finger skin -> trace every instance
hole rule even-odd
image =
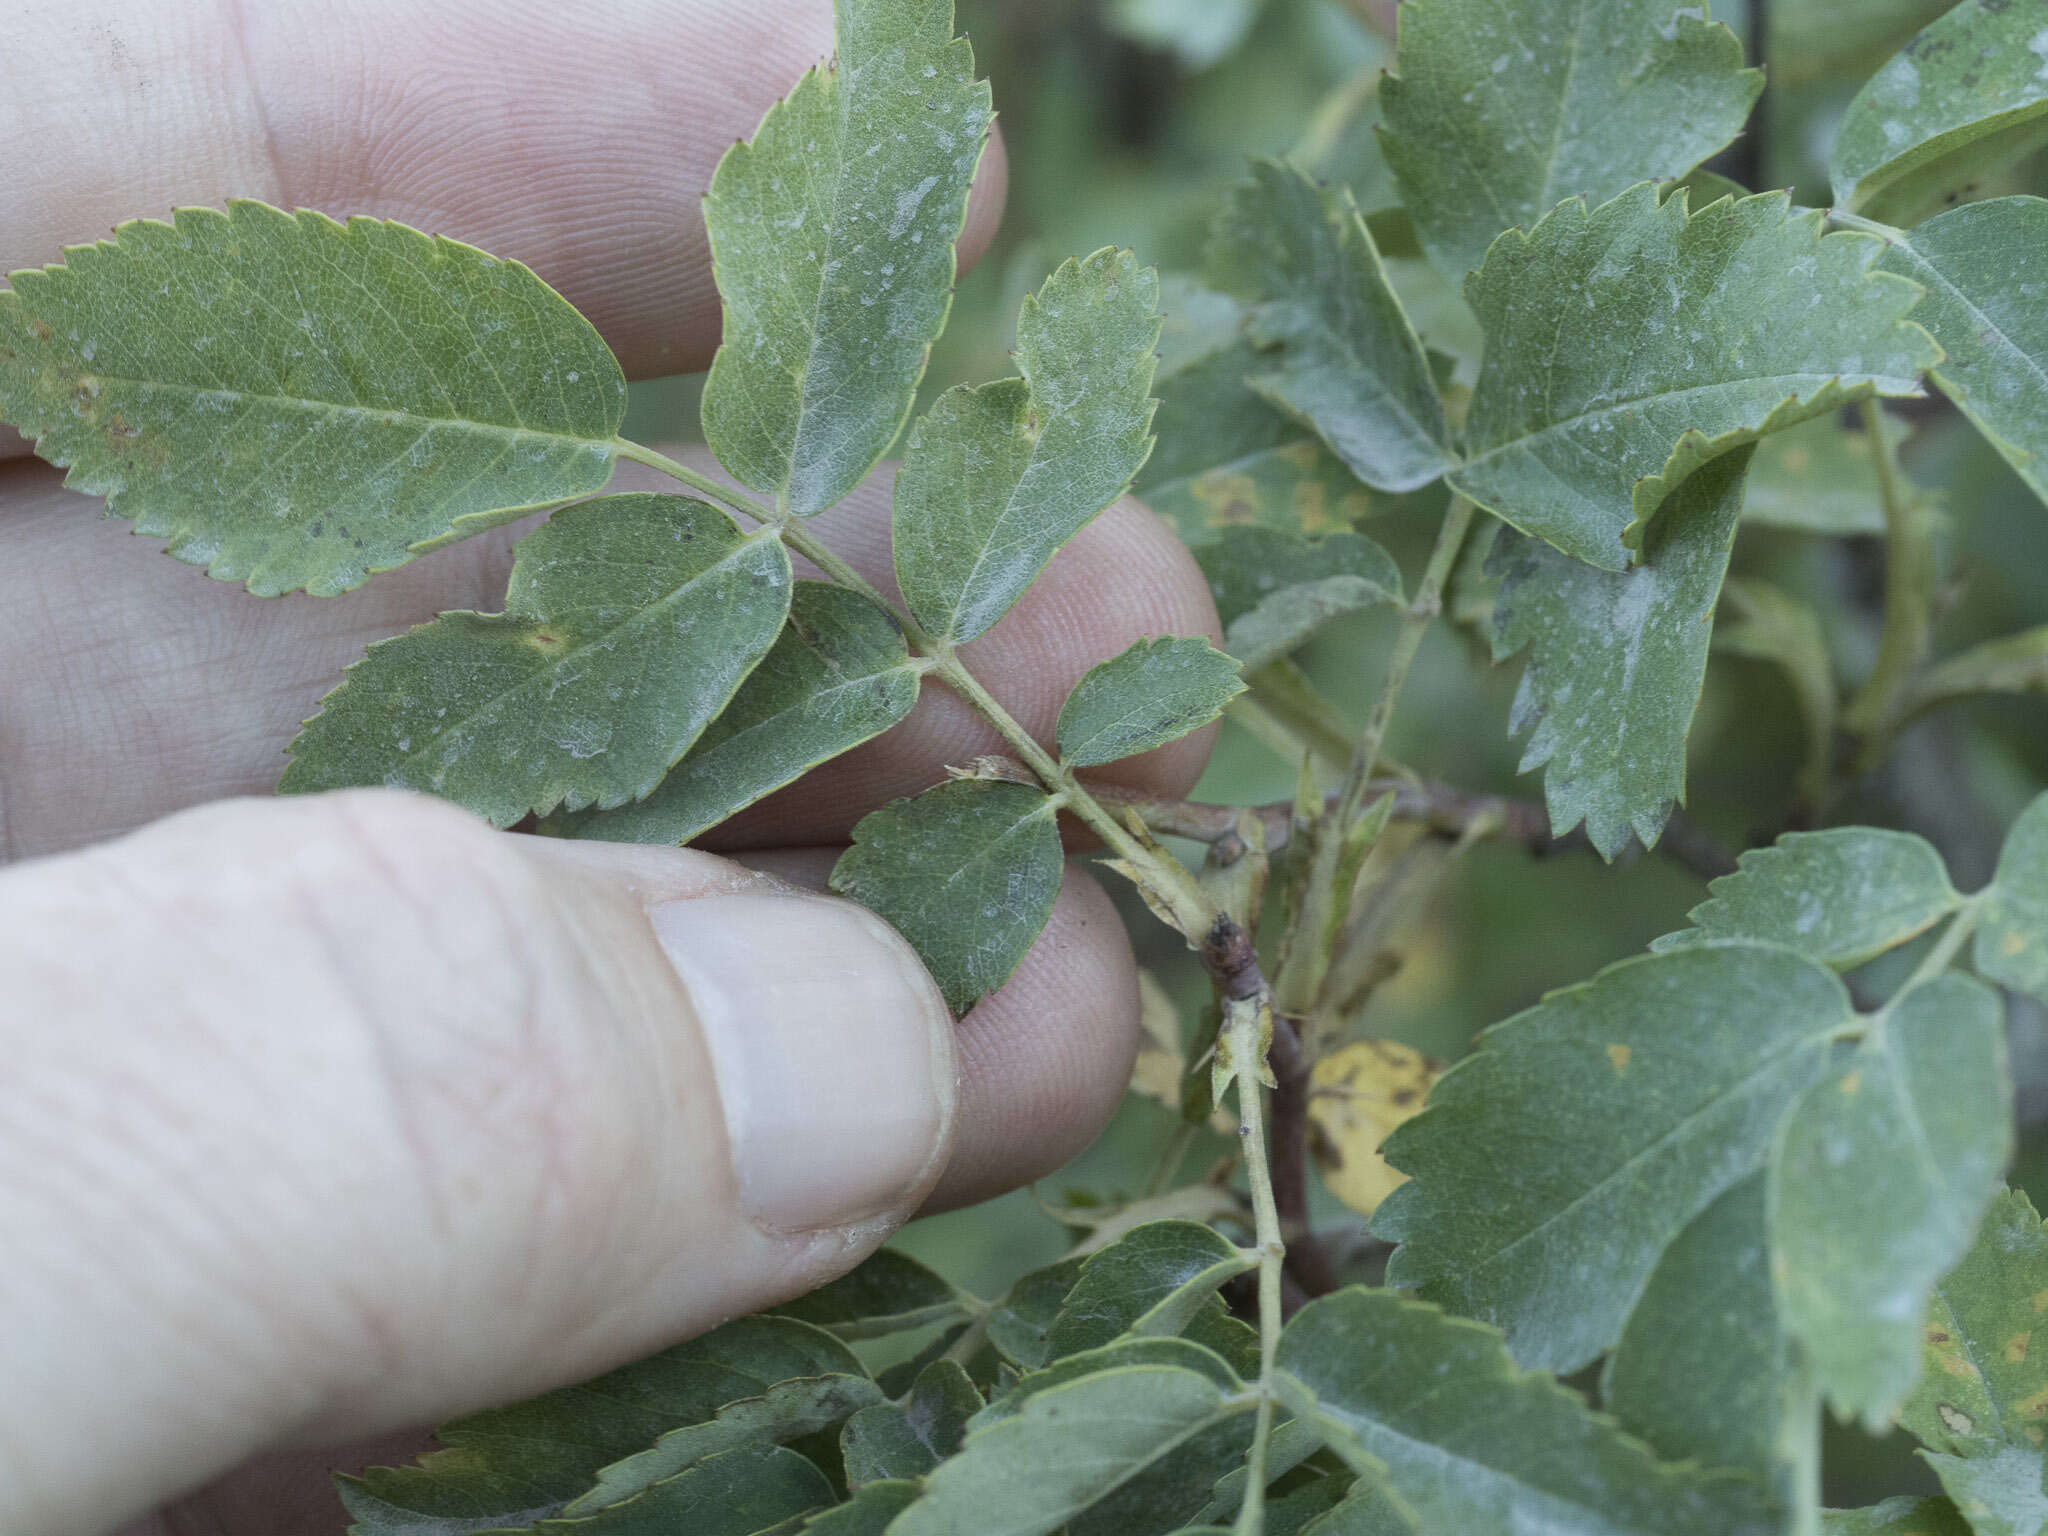
[[[60,261],[63,246],[103,238],[122,221],[248,196],[283,206],[392,218],[529,264],[597,324],[632,377],[694,372],[708,366],[720,323],[700,202],[718,160],[803,73],[833,51],[830,0],[584,0],[567,10],[556,0],[70,0],[17,7],[7,32],[10,56],[35,64],[13,70],[0,100],[0,271]],[[998,140],[985,156],[960,248],[963,270],[985,249],[1001,213],[1006,163]]]
[[[284,747],[365,647],[448,609],[500,610],[513,545],[531,522],[480,536],[423,557],[338,598],[259,599],[162,555],[150,540],[125,536],[127,524],[94,515],[94,501],[60,489],[47,466],[0,464],[0,515],[8,559],[0,562],[0,654],[8,657],[0,697],[0,860],[63,850],[138,827],[181,807],[270,790],[284,765]],[[1213,602],[1192,559],[1168,526],[1132,501],[1112,507],[1065,549],[1012,613],[963,653],[982,679],[1041,741],[1050,741],[1060,702],[1085,670],[1149,634],[1217,634]],[[946,768],[1003,745],[959,700],[932,683],[908,721],[718,831],[715,847],[799,846],[843,839],[865,811],[942,779]],[[886,468],[815,524],[869,578],[890,586]],[[1104,779],[1171,796],[1187,792],[1208,756],[1207,732],[1099,771]],[[629,464],[614,483],[622,489],[676,488],[650,471]]]

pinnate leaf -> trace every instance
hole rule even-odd
[[[874,1404],[850,1416],[841,1433],[841,1446],[848,1481],[856,1486],[879,1480],[920,1478],[959,1449],[969,1420],[985,1405],[980,1394],[961,1366],[949,1359],[941,1359],[924,1368],[902,1401]]]
[[[1726,28],[1706,21],[1706,6],[1674,8],[1667,0],[1414,0],[1403,6],[1394,74],[1382,84],[1383,147],[1425,250],[1453,286],[1480,263],[1497,235],[1514,225],[1528,229],[1561,199],[1583,196],[1601,204],[1641,179],[1682,177],[1736,136],[1763,84],[1759,72],[1744,69],[1741,44]]]
[[[1256,1267],[1257,1259],[1207,1226],[1185,1221],[1158,1221],[1142,1226],[1089,1257],[1048,1330],[1048,1351],[1055,1359],[1108,1345],[1127,1332],[1147,1336],[1175,1336],[1223,1283]]]
[[[1159,277],[1126,251],[1106,249],[1062,265],[1021,308],[1015,356],[1023,377],[947,391],[912,428],[896,483],[893,528],[896,573],[906,601],[916,618],[944,643],[963,643],[983,633],[1007,611],[1057,551],[1128,487],[1149,453]]]
[[[1487,334],[1487,350],[1468,419],[1468,460],[1451,473],[1451,485],[1516,527],[1576,558],[1609,569],[1625,569],[1665,499],[1701,464],[1744,443],[1871,395],[1910,396],[1941,354],[1925,332],[1903,318],[1919,297],[1918,287],[1871,268],[1883,245],[1860,233],[1825,234],[1821,212],[1794,212],[1782,193],[1722,201],[1689,215],[1684,194],[1660,202],[1655,187],[1643,183],[1596,207],[1576,199],[1495,245],[1466,289]]]
[[[1449,464],[1449,432],[1428,359],[1388,281],[1377,249],[1348,191],[1321,188],[1300,171],[1271,162],[1254,162],[1251,180],[1235,189],[1217,224],[1208,263],[1220,286],[1251,306],[1248,337],[1264,351],[1247,380],[1252,388],[1315,429],[1325,443],[1366,484],[1388,492],[1412,491],[1438,478]]]
[[[1390,1263],[1387,1282],[1504,1329],[1518,1361],[1558,1371],[1577,1369],[1613,1343],[1642,1285],[1673,1238],[1721,1194],[1762,1167],[1783,1111],[1821,1072],[1830,1043],[1853,1019],[1847,995],[1835,973],[1789,951],[1729,944],[1625,961],[1485,1032],[1479,1049],[1438,1081],[1425,1112],[1396,1131],[1384,1149],[1388,1161],[1411,1177],[1379,1207],[1373,1230],[1402,1244]]]
[[[575,838],[681,845],[816,766],[880,734],[908,714],[916,702],[922,674],[892,617],[863,595],[821,582],[795,582],[784,631],[694,746],[647,798],[612,810],[562,814],[551,819],[545,830]]]
[[[267,597],[303,588],[319,596],[339,593],[431,546],[493,526],[530,507],[597,492],[609,479],[626,397],[622,370],[592,326],[524,266],[393,223],[286,212],[240,200],[226,210],[180,209],[170,224],[144,220],[120,226],[112,240],[69,250],[64,266],[14,273],[0,300],[0,417],[21,429],[77,490],[100,494],[142,534],[168,538],[170,553]]]
[[[1062,706],[1055,733],[1061,755],[1074,767],[1096,766],[1162,746],[1216,718],[1230,699],[1244,690],[1237,661],[1198,638],[1167,637],[1141,640],[1116,657],[1093,667],[1076,685]]]
[[[454,612],[370,648],[295,739],[280,789],[294,794],[362,785],[404,786],[455,801],[500,826],[556,808],[614,807],[648,794],[725,705],[781,629],[791,601],[789,556],[769,529],[744,536],[725,513],[681,496],[635,494],[600,498],[562,511],[518,544],[503,614]]]
[[[1249,673],[1298,649],[1333,619],[1385,603],[1404,602],[1400,570],[1383,548],[1363,535],[1345,530],[1315,540],[1274,528],[1234,527],[1225,529],[1219,539],[1194,551],[1225,628],[1225,648]]]
[[[680,1425],[707,1421],[727,1402],[759,1394],[776,1382],[835,1373],[859,1374],[860,1364],[845,1346],[821,1331],[791,1320],[757,1317],[739,1321],[588,1382],[515,1405],[457,1419],[436,1431],[443,1447],[409,1467],[377,1468],[338,1479],[343,1501],[365,1536],[428,1536],[527,1528],[586,1491],[602,1468]]]
[[[1786,834],[1772,847],[1743,852],[1737,872],[1717,879],[1709,886],[1710,898],[1689,914],[1695,927],[1657,939],[1650,947],[1659,952],[1730,938],[1783,945],[1836,968],[1852,968],[1913,939],[1955,910],[1961,900],[1950,883],[1939,853],[1915,834],[1865,827],[1840,827],[1817,832]]]
[[[1362,1478],[1385,1486],[1415,1513],[1420,1529],[1472,1536],[1513,1536],[1536,1529],[1564,1536],[1735,1536],[1776,1530],[1757,1491],[1741,1479],[1662,1464],[1552,1379],[1518,1370],[1496,1332],[1386,1292],[1353,1288],[1312,1302],[1295,1315],[1281,1338],[1277,1363],[1283,1401],[1317,1429]]]
[[[1759,1173],[1729,1189],[1684,1229],[1658,1259],[1602,1372],[1602,1405],[1668,1460],[1696,1458],[1707,1465],[1745,1470],[1769,1488],[1779,1476],[1780,1435],[1792,1380],[1789,1344],[1777,1320],[1770,1269],[1763,1178]]]
[[[1924,1369],[1900,1414],[1900,1422],[1928,1447],[1966,1457],[1990,1455],[2006,1444],[2040,1453],[2048,1422],[2048,1351],[2034,1346],[2048,1300],[2048,1232],[2023,1191],[2005,1190],[1994,1201],[1970,1249],[1936,1287],[1925,1330]]]
[[[1838,208],[1908,226],[1953,202],[1985,173],[2016,160],[2048,140],[2048,19],[2037,6],[2005,0],[1964,0],[1928,26],[1863,86],[1841,121],[1830,160],[1830,179]]]
[[[895,926],[920,954],[951,1007],[960,1012],[1009,978],[1048,920],[1063,877],[1062,851],[1055,823],[1055,802],[1038,790],[1008,782],[961,778],[870,813],[854,828],[853,843],[832,871],[832,889],[864,904]]]
[[[1974,943],[1974,964],[1979,973],[1990,980],[2048,1003],[2048,793],[2036,798],[2008,830],[1991,886],[1982,896],[1984,903]]]
[[[1748,449],[1708,462],[1681,486],[1651,535],[1644,564],[1618,572],[1580,563],[1535,540],[1504,531],[1488,563],[1502,578],[1493,613],[1495,659],[1530,652],[1510,715],[1510,730],[1531,732],[1519,768],[1544,768],[1550,825],[1560,834],[1584,822],[1590,842],[1610,860],[1634,837],[1651,847],[1685,791],[1686,740],[1704,682],[1716,601],[1725,575],[1740,514]]]
[[[971,48],[954,36],[951,0],[838,0],[835,57],[813,69],[764,117],[751,141],[733,146],[720,163],[703,206],[717,285],[724,303],[723,339],[705,386],[702,411],[705,436],[727,471],[797,515],[811,515],[839,501],[879,461],[906,421],[933,342],[946,321],[968,191],[993,118],[988,87],[974,80]]]
[[[1855,1052],[1835,1064],[1796,1101],[1773,1153],[1768,1180],[1773,1273],[1785,1326],[1813,1362],[1823,1389],[1844,1415],[1859,1414],[1873,1429],[1885,1426],[1919,1373],[1922,1322],[1935,1281],[1965,1252],[1997,1188],[2012,1142],[2002,1009],[1995,993],[1973,978],[1947,974],[1914,987],[1886,1007]]]
[[[1880,266],[1922,284],[1928,292],[1912,317],[1932,334],[1948,354],[1932,376],[2040,498],[2048,502],[2048,305],[2048,201],[2032,197],[2008,197],[1958,208],[1888,242]],[[2048,18],[2041,18],[2042,35],[2048,39]]]
[[[971,1298],[926,1266],[894,1249],[882,1248],[841,1278],[775,1309],[776,1315],[797,1318],[847,1340],[861,1340],[932,1326],[966,1316],[974,1304]]]
[[[890,1527],[891,1536],[1046,1536],[1182,1449],[1251,1412],[1256,1400],[1247,1390],[1227,1390],[1208,1374],[1172,1365],[1126,1365],[1100,1370],[1032,1395],[1013,1414],[972,1430],[960,1453],[937,1468],[928,1479],[926,1495]]]

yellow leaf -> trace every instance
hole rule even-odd
[[[1407,1046],[1391,1040],[1369,1039],[1347,1045],[1318,1060],[1313,1070],[1308,1110],[1316,1159],[1331,1192],[1352,1209],[1367,1216],[1407,1176],[1392,1169],[1379,1155],[1379,1148],[1393,1129],[1419,1111],[1443,1066]]]
[[[1186,1069],[1177,1010],[1163,985],[1151,971],[1140,968],[1138,975],[1140,1004],[1141,1040],[1129,1086],[1130,1091],[1153,1099],[1173,1110],[1179,1109],[1181,1082]]]

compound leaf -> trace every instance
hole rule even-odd
[[[908,715],[918,696],[922,668],[910,656],[901,632],[887,612],[859,593],[820,582],[795,582],[784,631],[723,710],[648,797],[613,810],[562,814],[550,819],[545,830],[570,837],[651,844],[681,845],[816,766],[874,737]]]
[[[600,491],[610,477],[627,394],[621,369],[593,327],[524,266],[393,223],[286,212],[240,200],[226,210],[179,209],[171,222],[125,223],[111,240],[69,250],[65,265],[14,273],[0,300],[0,416],[22,429],[76,490],[101,494],[139,533],[169,539],[169,553],[262,595],[340,593],[430,547],[496,525],[532,507]]]
[[[775,1315],[792,1317],[824,1329],[843,1339],[861,1340],[933,1326],[965,1317],[975,1304],[970,1297],[928,1267],[893,1249],[883,1248],[841,1278],[775,1309]]]
[[[1849,969],[1910,941],[1955,910],[1962,900],[1950,883],[1941,856],[1924,839],[1912,834],[1866,827],[1843,827],[1784,835],[1774,846],[1743,852],[1737,872],[1712,881],[1709,899],[1688,914],[1695,927],[1657,939],[1650,947],[1657,953],[1730,938],[1781,944],[1835,968]]]
[[[1900,1496],[1864,1509],[1828,1511],[1823,1514],[1822,1528],[1828,1536],[1972,1536],[1971,1529],[1948,1500]]]
[[[1395,72],[1382,83],[1383,148],[1426,252],[1453,286],[1479,265],[1496,237],[1512,226],[1529,229],[1560,200],[1581,196],[1602,204],[1637,180],[1682,177],[1735,137],[1762,87],[1761,73],[1743,68],[1743,48],[1727,28],[1706,22],[1706,6],[1674,8],[1667,0],[1415,0],[1402,8]]]
[[[1920,1372],[1922,1327],[1934,1283],[1964,1254],[1997,1188],[2012,1142],[2002,1009],[1995,993],[1972,977],[1945,975],[1911,988],[1873,1020],[1859,1049],[1836,1063],[1794,1103],[1771,1159],[1768,1190],[1773,1275],[1783,1324],[1811,1360],[1822,1387],[1844,1416],[1859,1414],[1873,1430],[1886,1425]]]
[[[668,1431],[651,1446],[602,1469],[592,1487],[566,1507],[565,1515],[575,1517],[617,1506],[725,1452],[744,1446],[794,1441],[836,1425],[857,1412],[883,1402],[882,1390],[863,1372],[801,1378],[774,1383],[762,1394],[725,1403],[709,1420]]]
[[[1651,535],[1644,565],[1609,571],[1565,557],[1545,543],[1503,532],[1487,565],[1502,578],[1493,613],[1493,654],[1498,661],[1528,648],[1529,657],[1510,712],[1511,732],[1531,731],[1519,771],[1543,768],[1550,823],[1560,835],[1584,821],[1589,841],[1611,860],[1632,835],[1652,846],[1685,791],[1685,743],[1703,686],[1714,614],[1739,519],[1748,450],[1742,449],[1706,464],[1681,485]]]
[[[1185,1221],[1149,1222],[1088,1257],[1047,1332],[1047,1349],[1053,1360],[1103,1347],[1129,1332],[1142,1336],[1175,1336],[1221,1285],[1255,1267],[1258,1260],[1207,1226]]]
[[[1889,242],[1879,266],[1923,284],[1927,295],[1912,313],[1948,353],[1931,376],[2038,495],[2048,502],[2048,312],[2040,298],[2048,289],[2048,200],[2010,196],[1955,209]]]
[[[1985,978],[2048,1003],[2048,795],[2037,796],[2008,831],[1991,886],[1982,896],[1984,903],[1974,943],[1974,966]]]
[[[1865,84],[1842,119],[1830,161],[1830,179],[1837,207],[1897,225],[1910,225],[1966,195],[1984,174],[2014,162],[2048,140],[2048,19],[2036,7],[2007,0],[1964,0],[1921,32]]]
[[[1783,193],[1721,201],[1689,215],[1684,194],[1660,201],[1655,186],[1643,183],[1596,207],[1575,199],[1496,244],[1466,288],[1488,337],[1468,422],[1469,458],[1451,472],[1451,485],[1516,527],[1582,561],[1624,570],[1665,499],[1701,464],[1741,444],[1872,395],[1910,396],[1941,354],[1925,332],[1904,320],[1920,289],[1872,266],[1884,246],[1866,235],[1824,232],[1824,214],[1793,211]]]
[[[1424,1113],[1396,1130],[1383,1153],[1410,1178],[1378,1208],[1374,1232],[1403,1243],[1390,1262],[1387,1282],[1504,1329],[1519,1362],[1562,1372],[1579,1368],[1615,1341],[1628,1310],[1669,1242],[1720,1195],[1761,1168],[1784,1109],[1821,1073],[1830,1042],[1853,1021],[1846,990],[1834,972],[1785,950],[1726,944],[1622,962],[1483,1033],[1480,1049],[1440,1078]]]
[[[920,1478],[959,1449],[969,1420],[984,1406],[982,1397],[960,1364],[942,1358],[923,1369],[902,1401],[875,1404],[851,1415],[841,1433],[841,1446],[848,1481],[856,1486],[880,1480]]]
[[[674,1427],[708,1420],[727,1402],[759,1394],[779,1381],[861,1371],[857,1359],[832,1336],[791,1319],[747,1318],[578,1386],[453,1421],[436,1431],[444,1449],[429,1453],[414,1466],[373,1468],[337,1479],[343,1501],[365,1536],[444,1536],[458,1520],[464,1533],[528,1528],[587,1490],[603,1466],[641,1449]]]
[[[1207,579],[1225,631],[1225,648],[1249,673],[1298,649],[1333,619],[1385,603],[1404,602],[1401,575],[1390,554],[1365,535],[1345,530],[1314,540],[1271,527],[1229,527],[1216,540],[1195,549],[1195,558]]]
[[[1254,162],[1251,180],[1235,188],[1216,226],[1208,263],[1220,286],[1250,305],[1248,338],[1265,351],[1247,377],[1251,387],[1305,423],[1368,485],[1387,492],[1412,491],[1438,478],[1450,463],[1449,430],[1424,348],[1392,290],[1370,234],[1348,190],[1322,188],[1297,169],[1270,162]]]
[[[963,643],[985,632],[1008,610],[1056,552],[1127,488],[1150,452],[1155,341],[1159,338],[1158,275],[1126,251],[1108,249],[1063,264],[1021,308],[1015,356],[1023,377],[947,391],[912,427],[896,483],[893,525],[895,568],[906,602],[919,621],[944,643]]]
[[[2048,1417],[2048,1350],[2032,1345],[2048,1303],[2048,1232],[2023,1191],[2005,1190],[1995,1200],[1970,1250],[1937,1285],[1926,1322],[1923,1371],[1899,1415],[1901,1424],[1933,1450],[1968,1457],[1984,1456],[2008,1444],[2039,1454]]]
[[[1385,1486],[1414,1512],[1420,1529],[1472,1536],[1512,1536],[1536,1529],[1564,1536],[1760,1536],[1777,1528],[1758,1492],[1737,1478],[1662,1464],[1553,1379],[1517,1370],[1497,1332],[1392,1294],[1355,1287],[1312,1302],[1297,1313],[1282,1336],[1277,1363],[1282,1400],[1368,1482]]]
[[[280,790],[296,794],[360,785],[400,785],[443,797],[503,827],[531,812],[617,806],[648,794],[719,713],[775,639],[789,610],[789,556],[769,529],[744,536],[725,513],[681,496],[634,494],[600,498],[560,512],[518,545],[503,614],[454,612],[368,649],[293,742]]]
[[[1172,742],[1218,716],[1229,701],[1244,689],[1237,661],[1198,638],[1164,637],[1138,641],[1114,659],[1096,665],[1076,684],[1061,708],[1055,734],[1061,755],[1074,767],[1098,766]]]
[[[1602,1372],[1602,1405],[1662,1456],[1743,1470],[1769,1488],[1779,1477],[1779,1437],[1792,1378],[1789,1346],[1776,1315],[1769,1260],[1763,1178],[1759,1173],[1730,1188],[1685,1228],[1659,1258]]]
[[[832,871],[832,889],[867,906],[895,926],[918,951],[951,1007],[960,1012],[1009,978],[1048,920],[1064,874],[1053,800],[1034,788],[1007,782],[961,778],[872,812],[854,827],[853,843]]]
[[[969,188],[993,119],[988,86],[974,80],[971,48],[954,36],[951,0],[839,0],[835,58],[811,70],[762,120],[751,142],[735,145],[720,162],[703,207],[723,309],[723,339],[705,386],[701,412],[706,438],[726,470],[791,513],[811,515],[837,502],[865,476],[899,434],[948,309]]]
[[[972,1429],[961,1451],[929,1475],[926,1495],[890,1527],[891,1536],[1046,1536],[1188,1446],[1200,1447],[1212,1478],[1215,1463],[1203,1437],[1249,1414],[1256,1400],[1248,1390],[1224,1388],[1209,1374],[1172,1364],[1115,1365],[1031,1394],[1010,1414]],[[1197,1481],[1196,1494],[1206,1494],[1207,1484]],[[1204,1501],[1196,1496],[1190,1514]]]

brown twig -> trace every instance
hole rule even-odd
[[[1288,1274],[1311,1299],[1338,1290],[1342,1278],[1310,1226],[1308,1203],[1309,1122],[1307,1111],[1312,1073],[1291,1019],[1276,1015],[1269,1058],[1277,1086],[1273,1095],[1272,1127],[1273,1143],[1272,1176],[1275,1201],[1286,1233]]]

